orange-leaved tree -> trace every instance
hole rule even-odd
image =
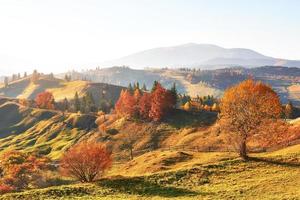
[[[251,80],[246,80],[226,90],[220,104],[220,123],[223,128],[224,129],[234,134],[237,142],[237,146],[239,154],[243,159],[247,159],[247,140],[251,134],[254,134],[259,126],[267,120],[280,118],[282,112],[280,100],[276,92],[272,90],[272,88],[266,85],[261,82],[257,82],[250,79]]]
[[[35,99],[35,102],[38,108],[49,109],[54,109],[54,104],[55,102],[53,94],[49,92],[46,91],[44,92],[39,93]]]
[[[9,189],[18,191],[24,189],[31,187],[40,187],[48,183],[42,183],[43,180],[42,177],[44,171],[50,169],[50,161],[48,158],[24,153],[17,151],[8,151],[2,155],[1,160],[0,166],[1,170],[0,186],[2,191],[6,189],[7,190]]]
[[[136,100],[132,94],[131,94],[129,90],[124,90],[126,91],[122,91],[118,100],[115,106],[115,109],[118,114],[123,115],[128,117],[132,117],[136,115],[137,114],[136,105]]]
[[[72,147],[66,152],[64,154],[61,159],[61,170],[62,174],[70,177],[75,178],[82,182],[91,182],[102,176],[106,170],[110,167],[112,162],[111,153],[108,152],[105,147],[98,143],[94,142],[82,142]]]
[[[149,119],[149,114],[151,107],[152,98],[150,93],[144,92],[141,98],[140,99],[138,107],[139,105],[139,113],[141,117],[145,119]]]
[[[173,106],[172,102],[173,102],[172,94],[164,88],[162,87],[160,83],[157,83],[157,84],[154,90],[151,95],[152,95],[151,102],[152,100],[151,107],[151,108],[149,112],[149,117],[155,121],[160,121],[170,110]]]

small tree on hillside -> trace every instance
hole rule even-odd
[[[169,90],[171,94],[172,98],[172,102],[171,102],[174,106],[175,108],[177,103],[178,97],[176,86],[176,83],[174,82],[170,90]]]
[[[254,134],[257,128],[261,124],[266,120],[279,118],[281,114],[281,106],[279,98],[277,94],[272,89],[272,88],[260,82],[256,82],[252,80],[246,80],[237,85],[230,88],[226,90],[222,99],[220,109],[221,109],[220,118],[220,122],[222,127],[227,130],[233,133],[238,140],[238,151],[240,155],[243,159],[247,159],[247,146],[246,146],[249,135]]]
[[[8,77],[4,77],[4,87],[7,88],[9,83]]]
[[[54,103],[55,105],[54,96],[53,97],[52,93],[46,91],[44,92],[39,93],[35,99],[35,102],[38,108],[47,109],[54,109]]]
[[[111,165],[112,161],[111,154],[101,144],[93,142],[82,142],[72,147],[66,152],[65,152],[60,161],[61,171],[62,174],[70,177],[75,178],[82,182],[92,182],[98,178],[102,177],[104,173]]]
[[[79,96],[77,91],[74,96],[74,111],[76,112],[80,111],[80,107],[81,107]]]
[[[284,109],[285,120],[286,119],[291,119],[293,116],[293,110],[294,110],[293,106],[291,102],[288,102],[288,105],[287,103]]]

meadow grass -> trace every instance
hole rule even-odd
[[[300,145],[296,145],[285,149],[270,153],[252,154],[248,161],[244,161],[235,156],[224,153],[224,157],[213,159],[216,154],[208,153],[208,157],[207,162],[201,161],[201,156],[205,158],[205,153],[197,155],[192,160],[183,161],[187,163],[176,164],[173,169],[158,173],[149,173],[146,175],[135,175],[132,171],[132,176],[128,177],[122,176],[113,176],[105,178],[95,183],[66,185],[33,190],[17,193],[7,194],[0,197],[0,199],[140,199],[220,199],[300,199],[300,192],[299,188],[300,182]],[[156,159],[160,156],[156,153]],[[195,161],[199,158],[199,162]],[[190,161],[191,165],[187,165]]]

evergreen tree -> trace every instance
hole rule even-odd
[[[178,97],[176,86],[176,84],[174,81],[173,85],[170,90],[169,90],[172,96],[172,102],[171,102],[174,106],[175,107],[177,103]]]
[[[74,111],[77,112],[80,110],[81,106],[79,98],[78,92],[76,92],[74,98]]]
[[[27,77],[27,72],[24,72],[24,78]]]
[[[136,89],[140,90],[139,82],[136,82],[134,86],[134,92]]]
[[[84,96],[81,101],[80,108],[81,113],[86,113],[87,111],[87,103],[86,96]]]
[[[134,90],[131,83],[129,83],[128,88],[127,88],[130,93],[133,93]]]
[[[88,112],[91,112],[96,111],[95,102],[93,96],[90,92],[87,92],[86,97],[85,95],[86,103],[86,108]]]
[[[9,83],[8,77],[4,77],[4,86],[5,88],[8,87],[8,83]]]
[[[155,80],[152,87],[151,92],[152,93],[155,91],[158,84],[158,81]]]
[[[68,98],[64,98],[63,103],[63,111],[68,111],[69,109],[69,103],[67,99]]]
[[[142,91],[147,91],[147,89],[145,83],[144,83],[142,87]]]

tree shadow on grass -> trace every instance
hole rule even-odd
[[[293,167],[298,168],[300,167],[300,163],[297,161],[292,161],[294,160],[289,161],[275,160],[277,159],[266,158],[250,157],[249,156],[249,160],[252,161],[259,162],[263,162],[269,164],[280,166],[289,167]]]
[[[104,179],[99,182],[98,183],[99,186],[109,188],[116,192],[119,192],[129,194],[147,196],[151,196],[172,197],[189,196],[193,196],[202,194],[197,192],[191,191],[187,189],[172,187],[168,187],[162,186],[158,184],[147,181],[142,177],[126,178],[121,177],[123,178],[113,179]],[[206,194],[204,193],[203,193],[204,196]]]

